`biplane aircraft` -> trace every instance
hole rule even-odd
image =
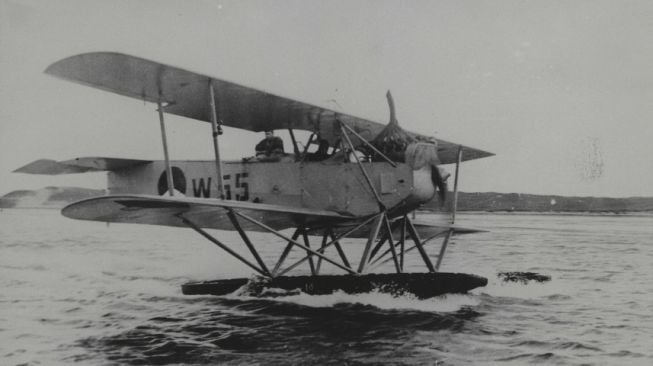
[[[38,174],[60,174],[108,171],[108,195],[75,202],[62,209],[62,214],[68,218],[116,223],[134,223],[191,228],[257,273],[256,279],[240,278],[191,283],[181,286],[185,294],[228,294],[242,287],[255,291],[265,288],[299,289],[310,294],[324,294],[339,290],[349,293],[366,292],[374,289],[398,295],[408,292],[421,299],[448,293],[461,293],[486,284],[488,279],[470,274],[438,272],[451,235],[476,231],[455,226],[459,164],[464,161],[491,156],[488,152],[405,131],[398,124],[391,95],[387,94],[391,119],[387,125],[133,56],[118,53],[96,52],[69,57],[50,65],[45,72],[56,77],[156,104],[160,120],[164,159],[155,161],[118,158],[86,157],[63,161],[38,160],[20,168],[15,172]],[[172,114],[210,123],[215,159],[204,161],[171,160],[168,155],[164,114]],[[292,151],[233,161],[221,161],[219,145],[222,125],[257,132],[287,130],[293,142]],[[440,166],[455,163],[452,217],[444,223],[421,222],[411,217],[411,213],[438,194],[440,201],[446,198],[448,176]],[[275,263],[266,263],[256,248],[264,243],[254,243],[247,234],[251,231],[270,233],[287,243]],[[236,231],[252,256],[239,254],[235,247],[207,229]],[[343,239],[361,239],[362,254],[355,263],[343,251]],[[405,258],[412,252],[420,255],[426,270],[420,273],[404,273]],[[438,255],[428,254],[425,245],[437,237],[442,239]],[[323,274],[320,269],[325,261],[336,267],[345,274]],[[294,131],[308,131],[310,137],[304,146],[297,141]],[[393,262],[393,273],[374,273],[382,264]],[[288,256],[293,249],[301,251],[302,259],[288,264]],[[286,275],[301,266],[311,275]],[[319,241],[320,245],[311,245],[311,239]]]

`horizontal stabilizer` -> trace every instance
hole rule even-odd
[[[19,173],[35,174],[54,175],[104,171],[113,171],[144,164],[152,162],[153,161],[147,160],[96,157],[84,157],[62,161],[57,161],[49,159],[39,159],[13,171]]]
[[[444,221],[435,223],[421,220],[412,220],[413,224],[417,233],[422,240],[429,240],[436,237],[445,235],[449,230],[453,230],[453,234],[457,235],[484,232],[486,231],[482,230],[461,227]],[[367,238],[371,229],[371,224],[368,224],[353,232],[347,237],[351,238]],[[354,223],[345,223],[345,225],[335,229],[335,232],[340,234],[349,230]],[[401,229],[400,225],[393,225],[393,237],[401,237]]]
[[[291,207],[268,204],[226,200],[182,197],[171,197],[143,195],[116,195],[98,197],[80,201],[67,206],[61,211],[64,216],[75,219],[119,223],[132,223],[171,226],[186,227],[181,217],[184,217],[199,227],[226,230],[236,230],[228,215],[230,211],[245,215],[276,230],[316,223],[340,222],[349,220],[354,218],[330,211]],[[261,227],[244,219],[238,219],[241,226],[244,230],[265,231]]]
[[[467,228],[455,225],[451,225],[450,223],[432,223],[419,220],[415,220],[413,223],[417,232],[420,237],[425,240],[446,234],[449,230],[453,230],[454,235],[469,234],[483,232],[485,231],[471,228]]]
[[[462,227],[456,225],[452,225],[450,228],[454,230],[454,234],[460,235],[461,234],[471,234],[475,233],[488,232],[487,230],[483,230],[479,229]]]

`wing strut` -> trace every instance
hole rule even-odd
[[[342,135],[344,136],[353,154],[357,164],[361,171],[373,194],[373,195],[379,206],[381,211],[385,212],[385,207],[370,178],[367,172],[363,166],[359,158],[355,152],[355,147],[351,141],[344,127],[343,128],[344,124],[339,120],[338,120]],[[358,268],[360,272],[363,268]]]
[[[292,128],[288,128],[288,131],[292,141],[293,145],[294,152],[296,160],[298,158],[300,153],[299,150],[295,136]]]
[[[216,103],[215,100],[215,93],[213,84],[211,79],[209,79],[208,87],[209,89],[209,99],[211,114],[212,134],[216,168],[218,197],[224,200],[223,190],[223,186],[221,168],[221,164],[218,137],[221,133],[220,129]]]
[[[393,167],[397,166],[395,162],[394,162],[384,154],[365,139],[352,129],[352,128],[345,124],[339,121],[341,125],[353,134],[362,142],[368,147],[370,148],[385,160]]]
[[[459,169],[463,154],[463,149],[460,145],[458,149],[457,158],[455,172],[453,200],[452,213],[452,218],[451,220],[452,228],[455,221],[457,209],[458,191],[458,187]],[[453,233],[455,229],[450,228],[441,246],[440,252],[435,267],[436,271],[439,271],[439,268],[444,256],[449,240]]]
[[[173,180],[168,151],[166,132],[165,127],[165,123],[163,114],[163,110],[161,102],[161,98],[157,99],[157,106],[160,124],[160,125],[165,163],[166,169],[166,173],[168,189],[170,196],[174,196],[174,185]]]

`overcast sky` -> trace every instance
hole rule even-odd
[[[16,189],[34,189],[49,185],[105,187],[103,174],[52,177],[15,174],[13,169],[39,158],[65,159],[88,156],[160,159],[162,155],[156,110],[153,105],[49,77],[42,72],[49,64],[68,56],[91,51],[112,51],[131,54],[383,122],[389,120],[384,91],[392,90],[400,124],[407,129],[494,152],[496,156],[462,164],[461,190],[604,196],[653,196],[653,1],[286,1],[0,1],[0,195]],[[210,124],[168,115],[171,158],[211,158]],[[249,156],[261,135],[229,129],[222,138],[222,154],[226,158]]]

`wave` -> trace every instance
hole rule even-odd
[[[459,311],[464,307],[472,307],[479,304],[480,300],[473,295],[451,294],[420,300],[409,294],[396,297],[389,294],[373,291],[368,293],[350,294],[340,291],[325,295],[312,295],[299,291],[287,291],[276,289],[266,291],[262,297],[254,297],[238,293],[225,296],[225,298],[244,300],[262,298],[282,302],[317,308],[332,307],[341,304],[355,304],[368,305],[385,310],[408,310],[428,312],[438,312],[442,313]]]

